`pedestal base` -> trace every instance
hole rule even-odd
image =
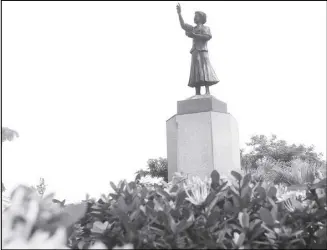
[[[178,111],[183,110],[182,114],[178,114],[169,119],[166,124],[167,132],[167,147],[168,169],[168,180],[170,181],[175,172],[182,172],[186,174],[199,176],[200,178],[209,177],[214,168],[222,175],[228,176],[232,170],[240,171],[240,160],[239,139],[237,122],[231,115],[227,113],[227,105],[210,96],[206,100],[200,99],[185,100],[177,104],[183,103],[183,107],[178,106]],[[192,102],[191,108],[187,108],[187,102]],[[195,101],[199,101],[201,105],[196,105]],[[226,112],[216,112],[217,109]],[[199,108],[200,112],[197,112],[197,107]],[[191,110],[188,113],[184,110]],[[203,113],[203,109],[208,110]]]

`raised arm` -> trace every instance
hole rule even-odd
[[[190,25],[185,23],[182,16],[181,11],[181,7],[179,3],[178,4],[176,7],[179,18],[179,21],[182,29],[189,32],[192,31],[193,27]]]

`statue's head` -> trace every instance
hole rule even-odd
[[[194,22],[197,24],[205,24],[206,22],[206,15],[205,13],[200,11],[196,11],[195,14],[194,18]]]

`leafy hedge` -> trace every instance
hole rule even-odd
[[[213,171],[210,179],[204,180],[195,177],[186,179],[180,176],[172,182],[165,185],[143,185],[139,183],[122,181],[117,185],[110,183],[115,192],[97,201],[88,200],[76,205],[63,205],[51,203],[52,196],[42,198],[33,194],[33,190],[21,187],[12,195],[12,205],[3,213],[3,240],[4,248],[26,248],[30,247],[41,248],[63,248],[63,246],[75,249],[107,248],[111,249],[116,247],[143,249],[157,248],[200,249],[297,249],[301,248],[314,249],[325,249],[327,241],[326,236],[327,215],[326,196],[326,179],[314,184],[307,184],[300,197],[298,191],[293,191],[293,197],[289,192],[287,197],[274,187],[265,189],[262,184],[252,180],[251,173],[243,176],[236,172],[232,172],[233,180],[223,180],[217,171]],[[65,233],[70,237],[64,238]],[[39,245],[34,242],[44,243]]]
[[[194,249],[241,249],[256,248],[271,249],[326,248],[326,225],[327,220],[326,199],[326,179],[306,187],[306,202],[290,199],[280,202],[277,197],[277,190],[274,186],[266,190],[258,183],[252,183],[250,174],[243,177],[238,172],[231,172],[236,181],[228,182],[222,182],[218,172],[214,171],[211,175],[211,180],[204,181],[194,178],[180,185],[175,184],[168,188],[156,185],[151,188],[133,183],[122,182],[117,186],[111,183],[114,192],[107,200],[87,201],[87,214],[75,225],[76,229],[70,238],[70,248],[85,248],[97,241],[101,241],[109,248],[130,243],[137,249],[163,248]]]

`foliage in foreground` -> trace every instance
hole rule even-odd
[[[91,248],[98,242],[102,242],[101,247],[110,249],[126,245],[130,247],[145,249],[151,248],[206,249],[239,249],[256,248],[271,249],[326,248],[326,241],[327,210],[326,203],[326,178],[314,184],[308,184],[303,192],[283,192],[275,187],[263,188],[260,182],[254,182],[250,173],[243,177],[238,173],[232,172],[235,180],[223,181],[215,170],[209,179],[203,181],[198,178],[190,178],[186,180],[181,177],[166,185],[147,186],[130,182],[122,181],[117,186],[111,183],[115,192],[97,201],[91,200],[83,202],[78,205],[70,205],[62,207],[50,202],[51,196],[43,198],[24,189],[17,190],[13,197],[12,205],[3,215],[4,234],[3,241],[8,248],[18,239],[27,244],[35,241],[39,232],[47,232],[37,239],[51,240],[60,238],[60,244],[54,245],[58,248],[64,244],[58,234],[63,234],[62,228],[67,228],[69,237],[66,245],[75,249],[86,249]],[[21,230],[14,233],[11,230]]]
[[[19,137],[19,135],[17,131],[10,129],[6,127],[2,127],[2,133],[1,135],[2,143],[6,141],[12,141],[15,137]],[[1,188],[3,193],[6,189],[5,186],[2,182],[2,186]]]
[[[303,197],[286,197],[285,201],[280,201],[275,186],[265,190],[258,182],[254,187],[250,173],[243,178],[240,174],[233,172],[236,182],[223,182],[215,170],[211,176],[211,180],[203,181],[196,179],[187,180],[183,185],[175,185],[170,188],[156,186],[150,190],[134,183],[121,182],[117,187],[112,184],[115,193],[106,201],[102,200],[89,202],[86,216],[78,223],[79,233],[71,237],[72,248],[87,246],[97,239],[102,242],[109,248],[131,242],[135,248],[149,249],[147,248],[209,249],[213,248],[224,249],[252,248],[275,249],[318,248],[326,246],[326,222],[327,218],[326,201],[326,179],[314,185],[308,185]]]
[[[67,233],[66,229],[70,227],[85,214],[86,208],[86,204],[83,203],[75,205],[72,204],[62,208],[59,204],[52,202],[53,198],[53,195],[49,195],[43,198],[33,189],[24,186],[20,186],[12,193],[10,206],[3,211],[2,222],[2,249],[69,249],[67,246]],[[98,242],[88,249],[106,249],[104,245]]]

